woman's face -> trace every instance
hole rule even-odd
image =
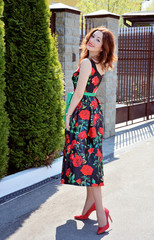
[[[100,31],[96,31],[93,33],[92,34],[88,42],[87,43],[87,50],[94,52],[99,53],[102,51],[103,37],[103,33]]]

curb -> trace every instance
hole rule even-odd
[[[13,199],[33,190],[46,184],[55,180],[56,179],[60,178],[61,175],[59,173],[58,175],[48,178],[42,181],[32,185],[28,187],[26,187],[17,191],[11,193],[0,198],[0,205]]]
[[[62,157],[60,157],[55,160],[51,165],[47,167],[45,166],[37,168],[31,168],[14,174],[4,177],[0,182],[0,204],[5,201],[10,199],[13,198],[13,194],[15,197],[17,193],[18,197],[20,192],[22,194],[26,192],[27,192],[29,188],[36,188],[37,183],[39,187],[47,182],[51,181],[59,174],[60,174],[62,166]]]

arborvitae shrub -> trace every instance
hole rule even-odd
[[[6,175],[8,164],[8,124],[9,122],[7,114],[5,110],[4,106],[6,99],[4,94],[5,84],[4,72],[5,70],[5,63],[4,54],[5,50],[4,39],[4,24],[2,20],[2,19],[4,4],[2,0],[0,0],[0,178],[1,178]]]
[[[11,123],[10,129],[9,146],[10,150],[9,169],[15,171],[22,170],[27,168],[50,164],[58,152],[62,148],[64,137],[64,123],[63,118],[65,105],[62,98],[63,94],[63,76],[61,66],[58,59],[58,55],[55,37],[51,37],[50,26],[50,12],[47,0],[5,0],[4,15],[6,38],[5,36],[6,46],[6,52],[5,56],[6,62],[6,70],[5,74],[6,80],[6,93],[7,99],[6,106]]]

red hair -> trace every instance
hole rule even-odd
[[[81,53],[79,62],[78,66],[84,58],[88,58],[89,54],[89,51],[86,47],[89,40],[92,35],[95,31],[99,31],[103,33],[102,44],[102,50],[103,50],[97,58],[97,63],[100,63],[102,68],[102,70],[107,70],[108,68],[112,69],[113,67],[112,63],[117,61],[117,58],[114,52],[115,50],[115,46],[114,37],[113,33],[103,26],[99,26],[101,27],[92,28],[88,34],[85,37],[82,42],[80,47]]]

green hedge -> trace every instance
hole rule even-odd
[[[2,20],[1,19],[2,19],[4,4],[2,0],[0,0],[0,178],[1,178],[5,175],[7,171],[8,161],[8,124],[9,122],[7,114],[5,110],[4,106],[6,99],[4,94],[5,84],[5,80],[4,76],[5,66],[4,51],[5,53],[4,38],[4,24]]]
[[[11,122],[10,126],[9,149],[10,147],[9,171],[17,171],[26,169],[32,167],[37,167],[43,165],[49,165],[55,156],[62,148],[64,139],[64,122],[63,120],[65,104],[63,100],[63,76],[61,66],[58,59],[57,42],[55,36],[51,37],[50,27],[50,12],[47,0],[5,0],[4,12],[6,51],[5,60],[6,58],[6,70],[5,74],[6,82],[6,93],[7,99],[6,106],[9,116]]]

